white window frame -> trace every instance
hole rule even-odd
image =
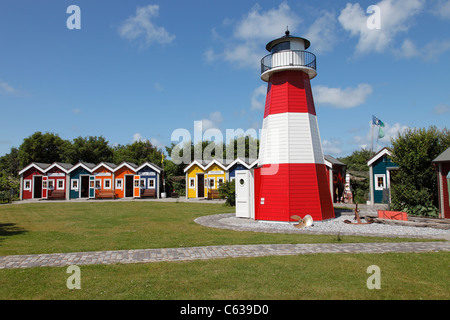
[[[382,190],[386,188],[387,188],[386,178],[386,174],[375,174],[374,177],[375,186],[375,190]],[[381,186],[378,185],[378,179],[381,178],[383,179],[383,185]]]
[[[209,189],[216,189],[216,179],[214,178],[208,178],[209,182],[208,180],[208,185]],[[213,183],[211,186],[211,181],[213,181]]]
[[[139,188],[146,188],[146,179],[144,178],[140,178],[139,181]]]
[[[102,183],[102,179],[95,179],[95,181],[94,188],[97,189],[101,189]]]
[[[65,179],[57,179],[56,182],[56,190],[65,190]],[[61,188],[59,185],[61,181],[62,184]]]
[[[48,182],[48,190],[54,190],[55,188],[55,182],[54,184],[55,180],[53,179],[49,179],[47,180]]]
[[[24,190],[29,191],[31,191],[31,186],[32,184],[31,179],[25,179],[24,182]],[[29,184],[27,188],[27,183]]]
[[[220,187],[221,184],[223,184],[225,179],[222,177],[218,177],[217,180],[217,187]]]
[[[140,188],[140,180],[136,179],[134,179],[134,188]]]
[[[195,189],[195,181],[196,179],[191,177],[190,179],[189,177],[189,189]]]
[[[112,183],[111,179],[103,179],[103,187],[104,189],[108,189],[108,190],[112,189],[111,181]],[[106,186],[106,182],[109,181],[109,187]]]
[[[71,179],[71,190],[73,190],[78,191],[79,181],[78,179]],[[76,186],[73,185],[76,184]]]
[[[156,187],[156,182],[154,178],[148,178],[147,181],[147,189],[155,189]],[[154,182],[153,183],[153,186],[151,186],[150,181]]]
[[[116,179],[115,188],[118,189],[123,190],[123,179]],[[120,181],[120,186],[119,184]]]

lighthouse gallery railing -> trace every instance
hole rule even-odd
[[[269,54],[261,59],[261,74],[271,69],[276,67],[293,66],[302,66],[311,68],[316,70],[316,58],[313,53],[301,50],[286,50],[273,53]]]

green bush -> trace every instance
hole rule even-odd
[[[234,181],[228,182],[230,181],[225,181],[219,188],[219,192],[220,196],[225,198],[226,200],[226,204],[230,205],[231,206],[235,206],[235,183]]]

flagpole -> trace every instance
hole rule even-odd
[[[373,136],[374,126],[372,121],[371,126],[371,130],[372,128],[371,133],[371,153],[373,153]]]

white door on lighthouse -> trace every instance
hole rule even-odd
[[[235,179],[236,201],[236,217],[245,218],[253,218],[252,207],[252,190],[251,186],[252,182],[250,171],[246,170],[238,170],[235,174]]]

